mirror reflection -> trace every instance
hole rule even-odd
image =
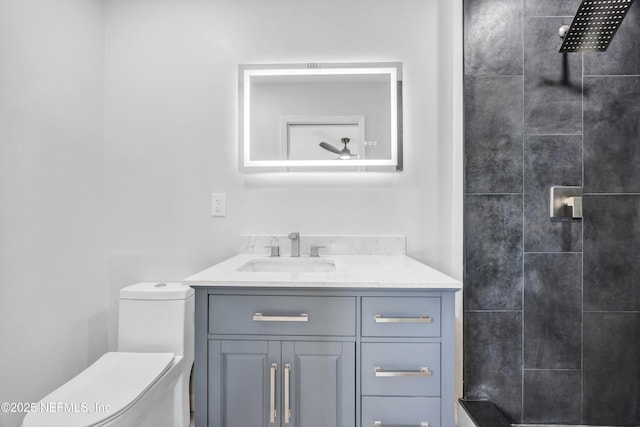
[[[240,160],[243,170],[271,168],[282,170],[312,169],[317,170],[401,170],[401,139],[398,131],[401,120],[401,63],[377,63],[372,64],[332,64],[246,65],[240,66]]]

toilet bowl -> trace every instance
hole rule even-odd
[[[23,422],[22,427],[134,427],[189,427],[189,379],[193,363],[194,327],[194,290],[179,283],[157,283],[143,282],[121,289],[119,303],[119,318],[118,351],[107,353],[82,372],[32,406]]]

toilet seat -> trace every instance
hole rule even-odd
[[[62,427],[99,426],[107,423],[137,402],[170,368],[174,361],[174,353],[139,353],[111,352],[104,355],[85,370],[38,402],[36,410],[28,414],[23,423],[23,427],[58,426]]]

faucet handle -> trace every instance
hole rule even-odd
[[[324,248],[326,248],[326,246],[318,245],[312,245],[310,251],[310,257],[319,257],[319,249]]]
[[[278,257],[280,256],[279,249],[280,249],[279,246],[275,245],[267,245],[269,246],[265,246],[265,248],[270,248],[270,257]]]

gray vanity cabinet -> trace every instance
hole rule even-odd
[[[253,287],[198,286],[196,290],[196,348],[194,379],[195,427],[366,427],[405,426],[454,427],[454,377],[455,345],[454,290],[432,290],[314,289]]]
[[[248,426],[279,427],[354,427],[356,420],[355,403],[356,349],[356,298],[351,296],[263,295],[214,293],[208,296],[208,335],[209,339],[208,348],[208,427],[244,427]]]

